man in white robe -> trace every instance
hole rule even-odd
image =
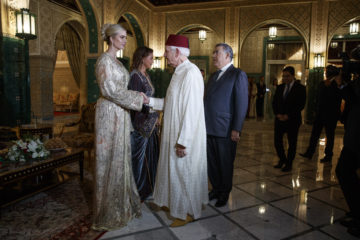
[[[173,227],[182,226],[201,216],[202,205],[208,203],[208,196],[207,191],[208,187],[207,170],[206,145],[206,131],[203,102],[204,84],[200,70],[192,63],[188,59],[189,52],[188,38],[178,35],[170,35],[166,43],[166,47],[164,55],[171,66],[175,67],[175,71],[173,75],[167,91],[165,99],[160,99],[150,98],[150,106],[157,110],[164,110],[162,134],[161,135],[160,153],[154,191],[154,203],[163,208],[161,209],[169,209],[171,215],[177,219],[169,226]]]

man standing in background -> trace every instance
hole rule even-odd
[[[292,170],[292,162],[295,157],[296,151],[298,133],[302,120],[301,112],[305,106],[306,98],[306,88],[302,84],[295,80],[295,69],[291,66],[283,68],[282,75],[282,84],[277,87],[273,101],[273,109],[275,117],[274,142],[277,154],[279,158],[279,163],[273,167],[278,168],[282,168],[282,172],[288,172]],[[283,140],[283,136],[286,132],[289,146],[287,156],[285,154]],[[283,169],[283,165],[285,165]]]

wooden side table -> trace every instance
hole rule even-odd
[[[50,182],[44,185],[34,186],[30,188],[25,188],[14,190],[10,187],[13,185],[19,183],[21,186],[21,182],[32,177],[36,177],[58,168],[74,162],[79,162],[80,179],[83,180],[83,167],[84,153],[83,149],[73,149],[69,148],[67,151],[50,154],[52,156],[45,160],[35,161],[27,163],[9,163],[1,168],[0,169],[0,207],[4,207],[20,200],[28,197],[34,194],[45,190],[55,186],[63,181],[58,180],[54,182]]]

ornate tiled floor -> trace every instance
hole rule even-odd
[[[202,218],[183,227],[177,228],[168,228],[172,218],[160,210],[154,210],[150,201],[143,205],[143,217],[135,220],[123,229],[106,233],[101,239],[147,240],[152,239],[160,240],[177,239],[222,239],[226,240],[251,239],[312,239],[316,240],[329,239],[356,239],[347,233],[345,228],[338,223],[348,209],[334,174],[337,159],[341,150],[343,133],[342,126],[338,127],[336,135],[333,164],[320,164],[319,159],[323,156],[324,145],[319,145],[319,153],[310,161],[304,159],[297,155],[292,173],[284,173],[272,167],[277,161],[277,159],[273,145],[273,122],[258,122],[254,120],[247,120],[238,147],[234,175],[234,186],[228,204],[221,208],[214,208],[215,200],[204,208]],[[306,149],[311,130],[311,126],[302,126],[300,130],[297,152],[302,152]]]

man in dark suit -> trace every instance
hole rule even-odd
[[[295,71],[293,67],[289,66],[282,70],[282,79],[283,83],[277,87],[272,104],[275,117],[275,125],[274,142],[278,157],[280,158],[278,164],[273,167],[278,168],[282,168],[283,172],[291,171],[293,159],[295,158],[298,133],[298,131],[302,121],[301,112],[305,106],[306,98],[306,88],[299,81],[295,80]],[[289,146],[287,155],[286,157],[283,142],[283,136],[286,132]],[[285,165],[283,169],[283,165]]]
[[[317,147],[319,138],[321,134],[323,128],[325,128],[326,138],[325,156],[320,161],[321,163],[330,162],[332,158],[333,152],[334,141],[335,133],[337,122],[340,118],[341,112],[341,92],[336,83],[335,78],[339,77],[340,71],[337,67],[330,65],[326,66],[326,79],[319,84],[317,107],[316,111],[316,115],[312,130],[309,144],[306,152],[300,155],[306,158],[311,159]]]
[[[220,207],[226,205],[232,188],[233,164],[236,153],[236,145],[240,138],[240,134],[246,114],[248,103],[248,82],[246,73],[232,65],[233,52],[231,47],[224,43],[216,44],[213,54],[213,62],[218,71],[212,74],[206,87],[204,102],[205,110],[205,118],[207,134],[207,148],[208,170],[208,175],[213,188],[209,195],[209,200],[217,199],[215,206]]]

